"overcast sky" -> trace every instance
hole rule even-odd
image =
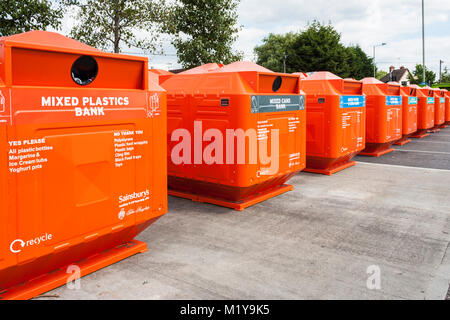
[[[336,29],[341,33],[344,44],[359,44],[368,55],[373,56],[373,45],[386,42],[387,46],[376,48],[376,60],[379,68],[387,70],[391,64],[397,67],[402,65],[413,68],[417,63],[422,63],[421,12],[421,0],[277,0],[242,0],[239,10],[240,16],[240,22],[243,27],[236,48],[245,52],[247,60],[252,58],[254,46],[262,43],[262,39],[269,33],[285,33],[291,31],[303,30],[309,22],[315,19],[325,23],[331,22]],[[425,0],[426,38],[426,65],[437,72],[439,68],[439,60],[444,60],[446,65],[450,67],[450,0]]]
[[[387,46],[377,48],[376,59],[379,69],[388,70],[391,64],[397,67],[404,66],[413,69],[416,63],[422,63],[421,14],[421,0],[266,0],[242,0],[239,9],[239,24],[243,26],[234,48],[245,53],[245,60],[254,60],[253,48],[261,44],[264,37],[271,33],[283,33],[294,31],[304,30],[308,23],[316,19],[325,23],[331,22],[336,29],[341,33],[344,44],[359,44],[369,56],[373,56],[373,45],[386,42]],[[439,60],[445,61],[444,65],[450,66],[450,0],[425,0],[426,30],[426,65],[437,73],[439,69]],[[157,68],[174,68],[178,67],[174,49],[166,44],[166,56],[150,56],[150,65]],[[65,30],[72,22],[66,21]]]

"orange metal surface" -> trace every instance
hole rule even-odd
[[[345,80],[329,72],[317,72],[312,75],[301,80],[301,90],[306,93],[307,116],[307,159],[305,171],[315,173],[330,175],[345,169],[354,165],[351,159],[364,149],[366,136],[365,128],[366,124],[366,98],[362,94],[362,82],[350,79]]]
[[[435,98],[435,118],[434,129],[446,128],[445,122],[445,111],[446,113],[445,104],[445,92],[438,88],[434,88],[436,89],[432,89],[434,98]]]
[[[60,271],[71,265],[78,265],[82,275],[145,250],[145,245],[135,243],[134,249],[120,249],[167,211],[166,155],[166,94],[160,86],[148,82],[148,60],[144,58],[104,53],[75,41],[54,33],[36,31],[0,39],[0,190],[0,295],[4,298],[28,298],[63,284],[64,276]],[[80,57],[97,62],[97,77],[91,75],[92,68],[86,64],[76,65]]]
[[[450,125],[450,91],[444,89],[445,99],[445,106],[446,110],[445,115],[445,120],[447,125]]]
[[[158,84],[160,84],[166,80],[167,79],[174,75],[175,74],[168,71],[160,69],[150,69],[149,72],[149,81],[152,81]]]
[[[416,89],[409,87],[401,87],[402,105],[402,138],[394,144],[401,146],[411,142],[410,137],[412,135],[417,131],[418,113],[417,115],[418,99],[415,93]]]
[[[434,127],[435,119],[435,101],[434,94],[433,90],[429,87],[424,87],[422,88],[416,85],[411,85],[410,87],[416,90],[416,96],[418,99],[418,131],[411,136],[413,138],[423,138],[429,135],[427,131]]]
[[[242,211],[249,207],[290,191],[294,189],[292,185],[280,185],[262,193],[253,195],[248,197],[243,200],[235,201],[226,200],[222,200],[218,198],[207,197],[189,193],[169,190],[169,195],[189,199],[195,202],[199,202],[212,204],[233,209],[237,211]]]
[[[362,80],[363,84],[363,92],[367,97],[366,107],[367,111],[366,122],[366,148],[360,153],[361,155],[378,157],[388,153],[394,151],[391,147],[394,143],[402,138],[402,98],[399,84],[393,83],[384,83],[374,78],[366,78]]]
[[[172,76],[161,84],[168,92],[168,180],[170,193],[179,196],[234,208],[238,210],[233,203],[240,202],[246,205],[259,202],[275,195],[277,190],[305,166],[305,142],[306,128],[304,104],[304,96],[299,96],[299,76],[274,73],[252,63],[238,62],[226,66],[210,64]],[[260,157],[250,162],[251,154],[259,154],[263,151],[262,144],[267,144],[268,155],[272,154],[278,162],[278,170],[270,173],[269,166]],[[223,136],[223,144],[217,143],[213,161],[205,161],[204,156],[209,149],[214,138],[204,139],[207,131]],[[182,152],[183,160],[175,164],[172,157],[181,140],[190,149],[189,154]],[[238,139],[232,133],[237,130],[248,133],[244,146],[238,143]],[[180,130],[191,135],[189,140],[171,139]],[[272,144],[277,142],[271,133],[272,128],[279,131],[278,153]],[[281,79],[280,88],[274,92],[273,84]],[[245,161],[239,161],[237,155],[244,155]],[[233,142],[228,145],[224,140]]]
[[[53,289],[64,285],[73,280],[73,273],[67,271],[71,271],[71,265],[67,268],[60,268],[54,271],[28,281],[25,286],[16,286],[0,292],[0,300],[27,300],[38,296]],[[79,268],[81,277],[85,276],[136,254],[147,252],[147,246],[145,243],[134,240],[106,251],[100,252],[99,254],[91,256],[74,264]]]

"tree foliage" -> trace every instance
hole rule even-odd
[[[448,68],[449,67],[445,67],[441,75],[441,83],[450,83],[450,72]]]
[[[66,3],[79,8],[77,19],[78,23],[71,32],[71,36],[80,41],[100,49],[107,50],[112,48],[114,52],[119,53],[123,46],[130,47],[134,47],[148,51],[154,51],[157,46],[158,34],[157,30],[159,25],[163,20],[164,12],[164,2],[161,0],[156,1],[148,0],[66,0]]]
[[[41,0],[0,0],[0,36],[6,36],[33,30],[44,30],[49,27],[58,28],[60,25],[63,12],[59,6],[57,1]]]
[[[373,58],[368,56],[361,48],[358,44],[355,46],[351,46],[347,48],[347,52],[348,56],[347,61],[349,64],[350,72],[350,76],[356,79],[362,79],[366,77],[373,77],[374,65]]]
[[[376,74],[376,78],[379,80],[380,80],[385,76],[389,74],[388,72],[382,70],[378,70]]]
[[[294,52],[293,45],[297,37],[297,34],[291,32],[284,35],[270,34],[263,40],[265,45],[255,48],[255,52],[258,58],[257,63],[262,65],[267,68],[274,71],[280,72],[284,72],[284,59],[286,59],[286,73],[293,73],[298,71],[289,63],[287,63],[288,59],[294,56]]]
[[[424,82],[423,79],[423,68],[422,64],[417,64],[413,72],[411,73],[417,78],[415,79],[410,77],[410,80],[412,84],[421,84]],[[431,70],[426,69],[425,74],[425,82],[429,85],[433,85],[435,82],[436,78],[436,74]]]
[[[237,24],[238,17],[237,12],[237,7],[240,0],[177,0],[169,11],[168,22],[165,29],[173,38],[172,43],[177,51],[179,64],[180,62],[184,68],[191,68],[204,64],[213,62],[227,64],[243,58],[240,53],[233,52],[232,47],[237,38],[237,34],[240,28]]]
[[[345,47],[341,42],[341,35],[330,25],[325,25],[315,21],[302,32],[279,35],[271,34],[263,40],[263,44],[255,48],[255,52],[257,56],[257,63],[274,71],[283,72],[283,57],[286,53],[286,64],[288,73],[296,72],[329,71],[343,78],[352,77],[359,79],[373,75],[373,59],[368,57],[362,49],[358,46]]]

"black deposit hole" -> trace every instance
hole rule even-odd
[[[277,92],[280,88],[282,85],[282,78],[283,77],[279,76],[274,80],[272,88],[274,92]]]
[[[89,56],[81,56],[72,64],[71,74],[73,81],[79,85],[84,86],[88,85],[94,81],[97,76],[98,72],[98,66],[97,62],[93,57]]]

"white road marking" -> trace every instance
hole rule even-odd
[[[414,150],[406,149],[396,149],[396,152],[413,152],[422,153],[437,154],[441,154],[450,155],[450,153],[448,152],[429,151]]]
[[[420,140],[422,141],[413,141],[416,143],[424,143],[431,144],[429,143],[440,144],[450,144],[450,141],[446,142],[447,141],[426,141]]]
[[[357,161],[358,165],[357,163],[358,166],[362,165],[366,165],[390,167],[402,168],[407,169],[411,169],[427,171],[447,172],[449,172],[450,171],[450,167],[449,169],[437,169],[433,168],[415,167],[405,166],[399,165],[385,164],[377,163],[363,162]]]

